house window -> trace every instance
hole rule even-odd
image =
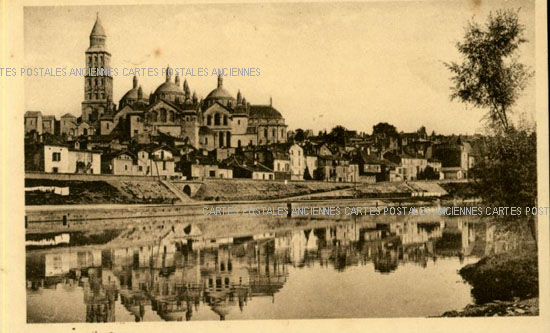
[[[267,139],[268,135],[268,130],[267,129],[268,128],[264,129],[264,137],[266,137]]]
[[[210,178],[211,177],[215,177],[215,170],[210,170],[209,173]]]
[[[273,175],[271,174],[269,174],[269,179],[272,180],[273,179]]]
[[[239,126],[241,124],[240,120],[238,120],[237,123]]]
[[[58,168],[57,167],[53,167],[52,170],[53,173],[58,173]]]
[[[163,161],[163,165],[162,169],[165,170],[166,170],[166,161]]]
[[[208,142],[208,138],[205,138],[205,143],[207,146]]]
[[[53,152],[52,155],[52,161],[61,161],[61,153],[59,152]]]
[[[276,132],[275,129],[272,129],[272,136],[275,137],[276,136]]]
[[[143,167],[142,166],[138,166],[138,169],[140,172],[143,171]]]
[[[126,164],[125,166],[125,170],[128,170],[128,166]]]

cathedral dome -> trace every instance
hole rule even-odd
[[[167,100],[173,102],[183,102],[185,99],[185,94],[183,90],[179,86],[179,78],[176,74],[176,81],[174,82],[171,81],[171,71],[170,67],[167,67],[166,72],[166,78],[165,82],[158,86],[153,95],[155,101],[161,99]]]
[[[220,101],[235,100],[233,96],[225,89],[223,87],[223,80],[221,76],[218,76],[218,86],[208,94],[205,100],[208,101]]]
[[[283,119],[281,113],[270,105],[251,105],[250,108],[250,118],[265,119]]]
[[[141,87],[142,86],[138,86],[138,80],[136,76],[134,76],[133,81],[133,85],[132,89],[128,90],[121,99],[118,106],[122,107],[127,104],[131,105],[135,102],[139,100],[143,100],[143,93]]]
[[[210,92],[207,96],[206,99],[233,99],[233,98],[229,92],[222,87],[218,87]]]
[[[179,95],[183,96],[184,94],[183,90],[174,83],[170,81],[166,81],[157,88],[154,93],[156,95],[166,94],[175,95]]]
[[[124,101],[128,101],[132,100],[134,101],[138,99],[138,90],[137,88],[133,88],[126,92],[125,94],[122,98],[121,100]]]

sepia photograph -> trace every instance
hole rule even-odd
[[[451,320],[456,329],[470,317],[490,319],[504,331],[518,331],[521,317],[541,331],[548,329],[548,150],[546,5],[535,0],[401,1],[230,3],[18,4],[17,25],[7,20],[3,4],[3,58],[0,75],[3,90],[2,155],[17,150],[9,163],[18,173],[2,172],[3,241],[7,245],[10,227],[18,231],[2,252],[3,272],[16,270],[21,331],[45,327],[53,331],[116,332],[164,322],[245,321],[255,323],[308,319],[321,326],[326,319],[341,320],[340,329],[351,319]],[[20,53],[10,50],[8,22],[19,31]],[[16,308],[5,307],[11,284],[3,283],[3,318]]]

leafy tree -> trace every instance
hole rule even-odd
[[[373,135],[383,135],[387,137],[396,137],[397,135],[397,131],[396,127],[388,123],[384,122],[381,122],[373,126],[372,136]]]
[[[294,141],[297,142],[303,142],[305,139],[305,133],[303,129],[297,128],[294,135]]]
[[[536,206],[537,195],[536,134],[532,129],[511,127],[505,133],[487,137],[484,143],[477,148],[476,155],[484,156],[478,159],[472,171],[474,178],[474,185],[477,191],[485,201],[493,206],[522,207],[531,207]]]
[[[334,127],[331,131],[329,135],[331,139],[331,141],[340,144],[345,145],[346,141],[346,132],[348,130],[344,127],[340,125]]]
[[[439,173],[434,170],[431,166],[427,166],[425,169],[420,171],[417,176],[418,180],[438,180],[439,178]]]
[[[490,120],[488,129],[491,135],[486,138],[484,143],[476,145],[476,164],[471,171],[474,181],[474,188],[487,206],[514,207],[521,207],[524,214],[526,207],[536,206],[537,197],[536,136],[533,126],[516,127],[510,121],[509,116],[516,101],[533,73],[517,59],[519,46],[527,41],[523,36],[525,27],[520,23],[517,10],[501,10],[489,15],[487,23],[483,26],[473,22],[468,23],[463,41],[456,44],[462,56],[462,63],[446,64],[450,71],[454,74],[451,98],[488,110],[486,117]],[[536,220],[531,216],[527,219],[523,217],[506,216],[507,223],[507,227],[517,226],[523,227],[527,221],[533,237],[536,241]]]
[[[513,10],[498,10],[495,15],[490,14],[487,23],[483,26],[473,21],[468,22],[463,41],[457,43],[458,50],[462,56],[462,63],[451,62],[446,65],[453,75],[452,80],[453,84],[451,98],[484,109],[488,109],[488,118],[495,129],[506,130],[510,127],[509,116],[512,107],[526,85],[527,81],[533,74],[526,66],[518,61],[518,52],[519,46],[528,41],[523,37],[525,28],[519,21],[518,12]]]

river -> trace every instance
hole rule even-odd
[[[147,220],[137,226],[116,230],[39,236],[53,241],[54,237],[69,242],[54,246],[27,247],[27,319],[28,323],[65,322],[109,322],[272,319],[415,317],[439,316],[446,311],[460,309],[472,302],[471,287],[463,281],[457,271],[464,265],[475,262],[487,252],[488,227],[464,217],[396,218],[391,219],[351,218],[346,220],[282,218],[246,219],[227,217],[196,223],[189,219]]]

